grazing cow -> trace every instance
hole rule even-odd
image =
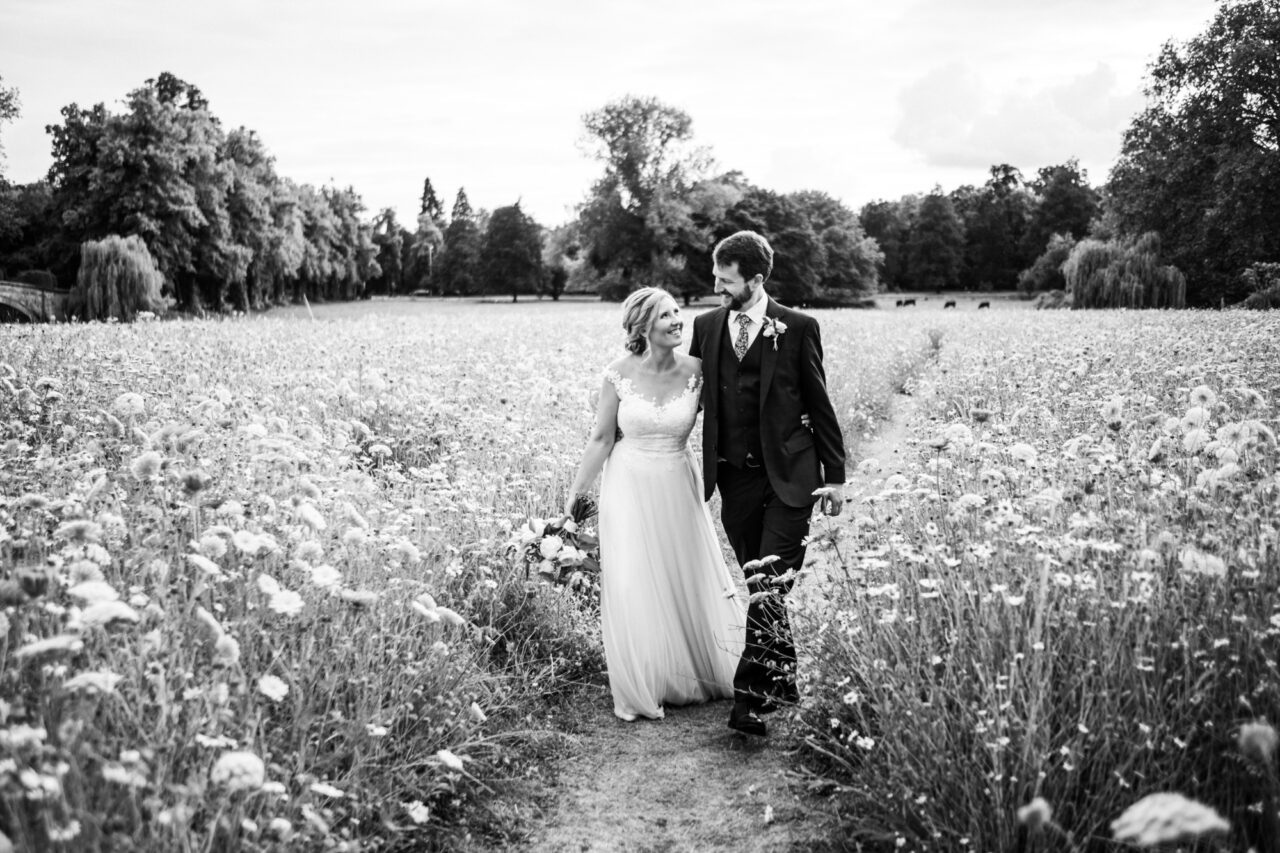
[[[979,309],[985,309],[990,307],[990,301],[981,301],[978,306]]]
[[[915,306],[917,301],[913,298],[903,300],[902,305],[905,306]]]
[[[900,299],[895,301],[895,307],[902,307],[904,301]]]
[[[956,301],[952,300],[947,300],[944,305],[944,309],[947,308],[956,308]]]

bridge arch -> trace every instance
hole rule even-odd
[[[70,291],[19,282],[0,281],[0,321],[5,321],[11,316],[17,316],[32,322],[48,322],[66,319],[66,310]]]

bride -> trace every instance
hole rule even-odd
[[[595,424],[565,507],[569,513],[577,496],[587,491],[603,468],[598,504],[601,551],[601,605],[604,648],[615,714],[622,719],[663,718],[663,705],[680,705],[733,697],[733,677],[745,636],[745,612],[724,559],[703,496],[701,469],[686,441],[697,417],[702,380],[700,360],[678,352],[684,326],[676,301],[662,288],[644,288],[631,294],[622,307],[628,353],[605,368]]]

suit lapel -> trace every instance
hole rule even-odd
[[[712,389],[711,393],[704,394],[704,410],[714,415],[718,410],[718,395],[715,391],[718,387],[719,359],[722,341],[727,321],[727,308],[721,307],[714,310],[710,315],[706,341],[703,350],[703,375],[704,387]]]
[[[761,390],[760,395],[761,415],[765,410],[765,404],[776,367],[778,356],[777,343],[776,339],[764,337],[762,328],[760,335],[760,341],[763,346],[761,354]],[[765,315],[768,318],[776,319],[781,316],[781,308],[770,298],[766,297],[768,300]]]

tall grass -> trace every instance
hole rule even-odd
[[[580,681],[599,678],[603,666],[595,617],[561,588],[529,584],[507,543],[524,519],[558,512],[590,426],[589,395],[622,332],[613,306],[477,306],[451,303],[414,318],[378,316],[330,322],[264,320],[23,327],[7,330],[0,383],[0,829],[19,849],[252,850],[349,848],[375,842],[391,849],[453,849],[478,836],[497,846],[518,842],[521,830],[496,797],[550,747],[538,730],[548,701]],[[823,318],[829,378],[847,434],[865,433],[934,349],[922,331],[881,316],[827,313]]]
[[[1238,850],[1254,843],[1263,775],[1240,759],[1234,744],[1240,724],[1280,714],[1276,661],[1280,645],[1280,503],[1276,319],[1186,312],[1174,315],[949,318],[939,364],[919,388],[910,470],[885,479],[846,536],[825,535],[811,571],[829,579],[829,602],[806,617],[816,636],[800,711],[818,772],[839,784],[855,838],[920,850],[1011,850],[1021,841],[1017,809],[1042,796],[1080,849],[1109,849],[1109,826],[1126,805],[1153,791],[1176,790],[1211,804],[1233,819]]]

